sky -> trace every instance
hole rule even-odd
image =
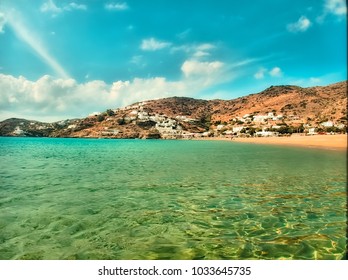
[[[43,121],[56,121],[64,119],[84,117],[93,112],[122,107],[140,101],[176,96],[184,96],[203,99],[232,99],[261,91],[272,85],[290,84],[305,87],[330,84],[347,79],[347,9],[345,0],[268,0],[258,1],[218,0],[149,0],[145,1],[139,0],[0,0],[0,121],[12,117]]]

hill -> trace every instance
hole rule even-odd
[[[304,88],[292,85],[272,86],[259,93],[254,94],[230,100],[205,100],[183,97],[175,97],[139,102],[123,108],[110,109],[101,113],[96,113],[82,119],[67,120],[53,123],[45,123],[20,119],[10,119],[0,122],[0,136],[75,137],[136,138],[176,138],[233,134],[238,135],[247,135],[264,132],[290,133],[295,132],[309,132],[309,130],[342,132],[346,130],[347,124],[347,81],[324,86]]]

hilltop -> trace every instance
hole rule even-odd
[[[347,125],[347,81],[324,86],[304,88],[292,85],[272,86],[261,92],[230,100],[204,100],[185,97],[175,97],[139,102],[123,108],[109,109],[104,112],[93,113],[85,118],[49,123],[19,119],[10,119],[0,122],[0,136],[73,137],[138,138],[171,138],[202,137],[228,135],[247,136],[255,134],[262,136],[298,132],[345,132]]]

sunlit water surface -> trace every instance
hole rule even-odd
[[[346,156],[345,151],[337,151],[211,141],[115,140],[88,139],[0,138],[0,259],[340,259],[345,258],[346,234]]]

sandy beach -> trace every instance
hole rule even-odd
[[[347,148],[347,143],[348,137],[346,134],[334,135],[315,135],[309,136],[297,135],[293,134],[292,136],[288,137],[264,137],[242,138],[233,138],[233,141],[229,138],[213,138],[217,140],[222,140],[239,142],[261,144],[283,145],[300,146],[328,149],[339,150],[345,151]]]

